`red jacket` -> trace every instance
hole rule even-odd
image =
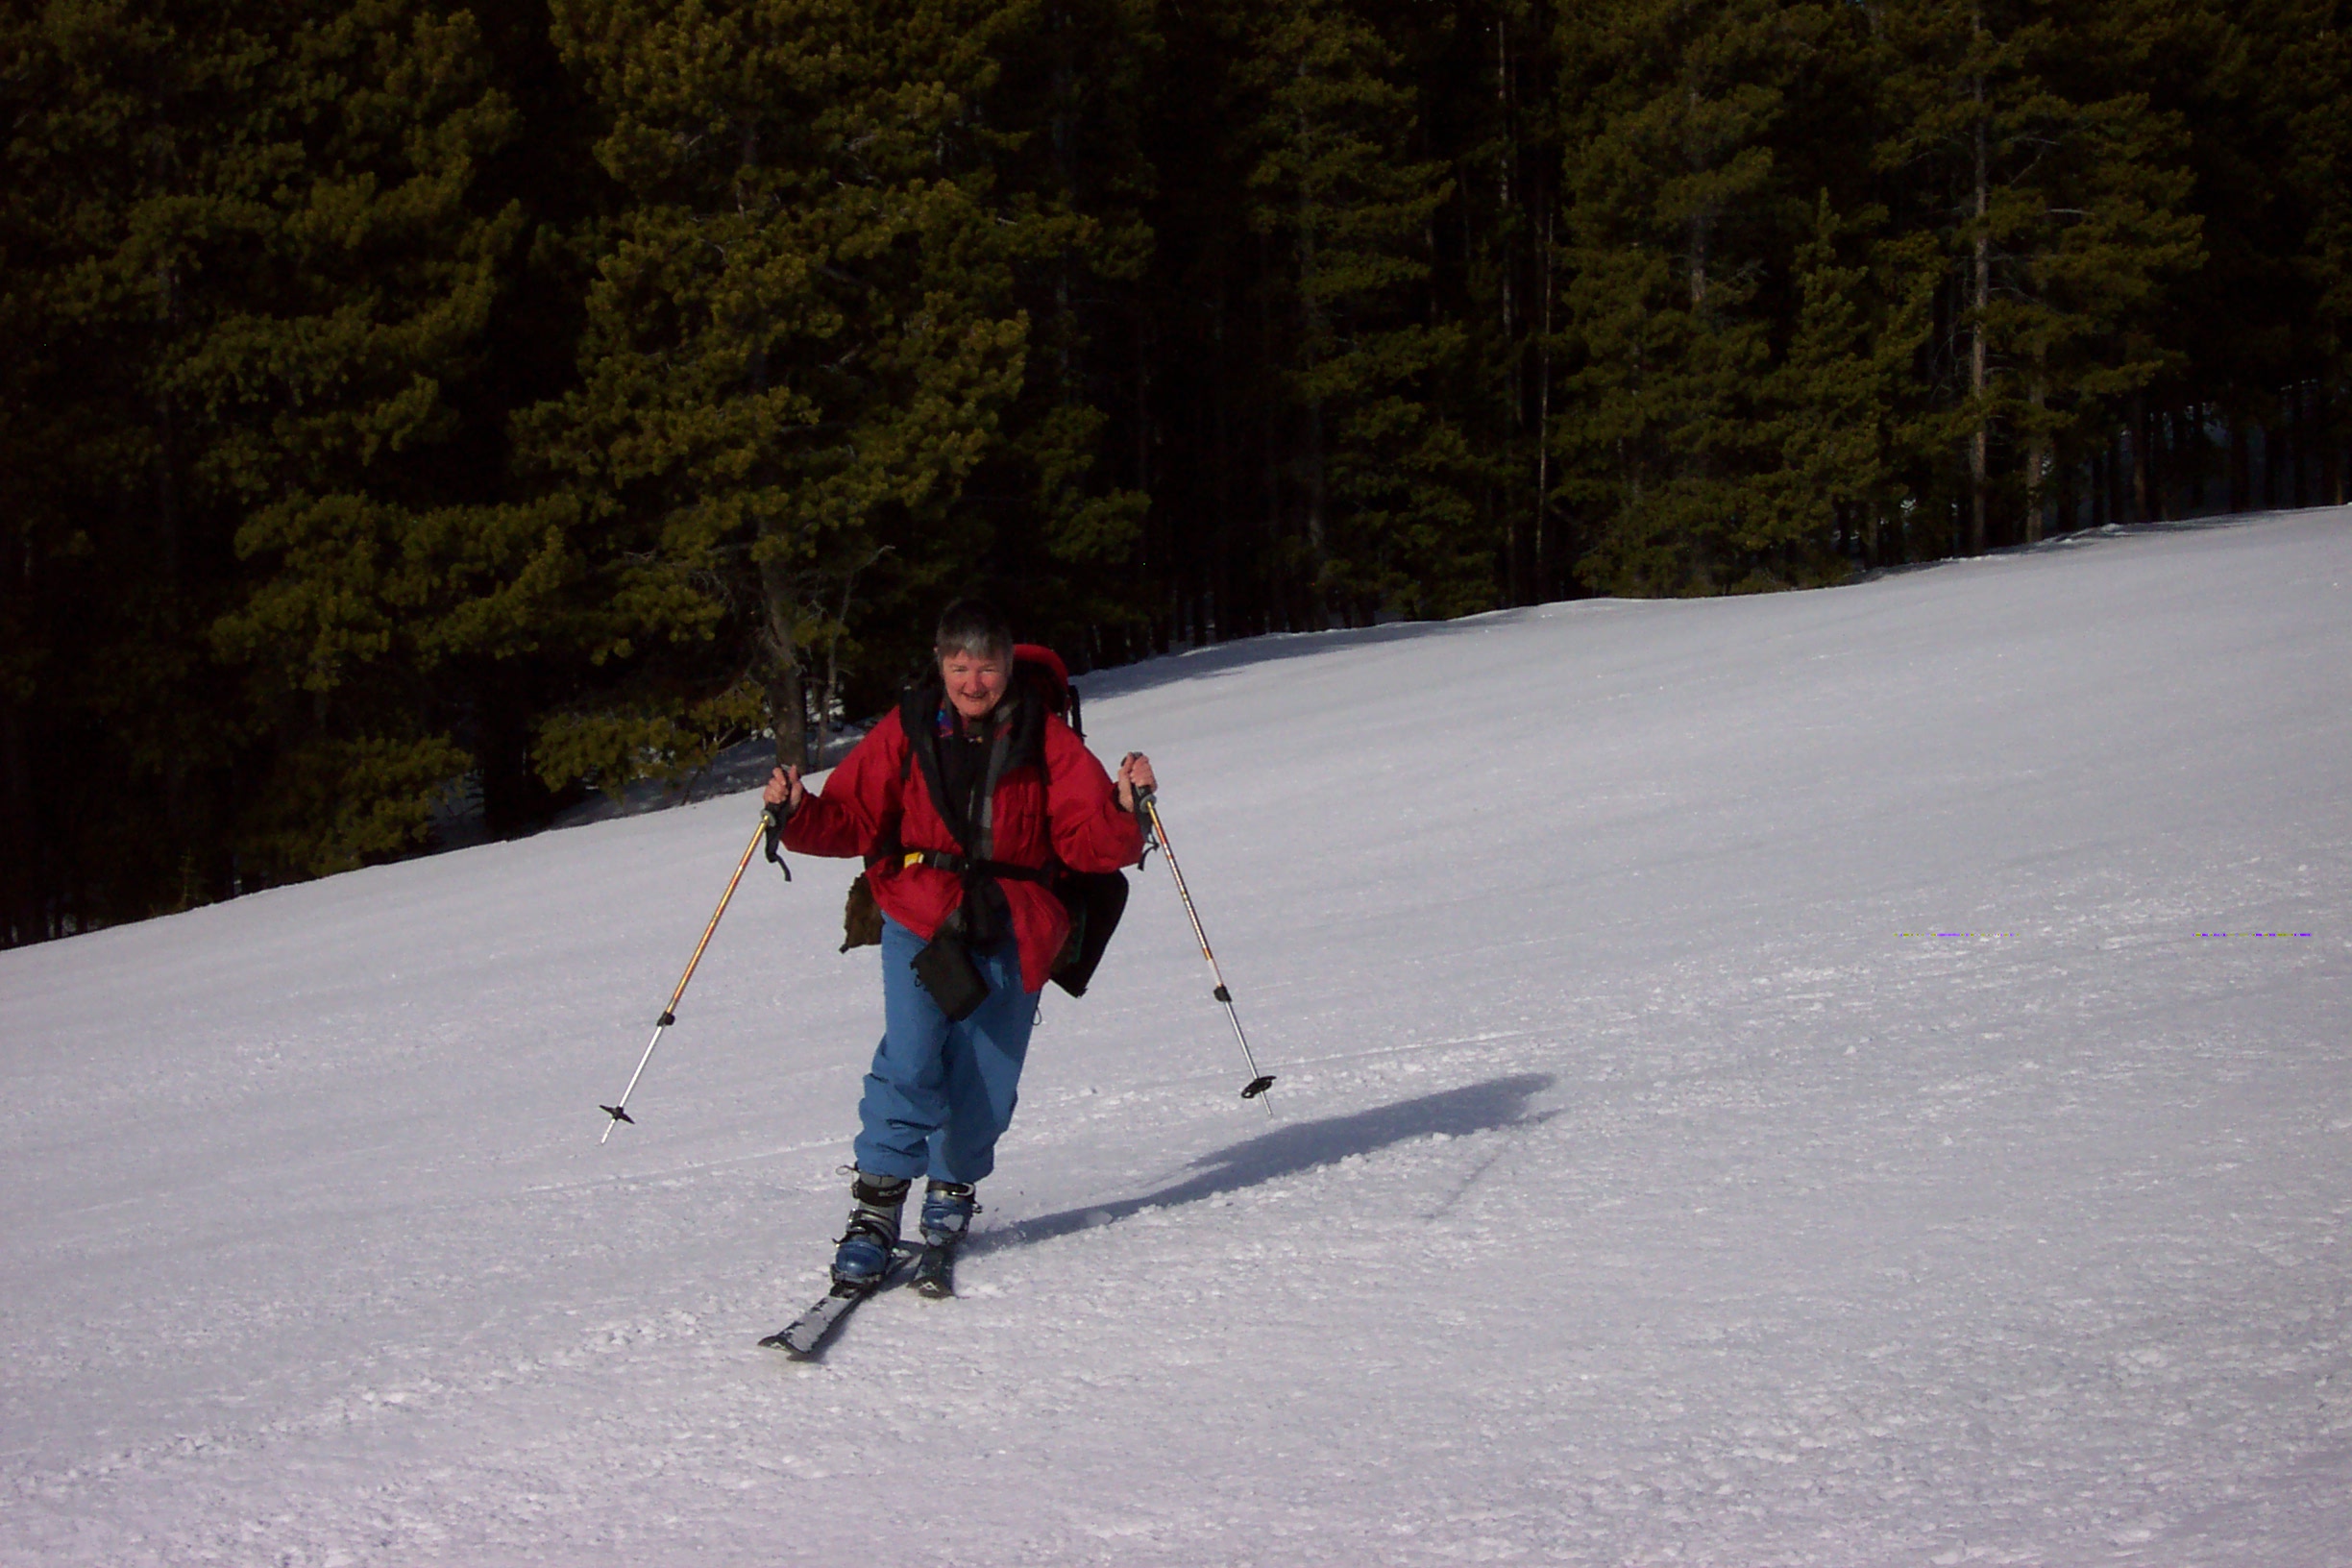
[[[1115,786],[1102,766],[1062,718],[1046,713],[1041,737],[1042,759],[1006,767],[992,797],[993,861],[1041,868],[1056,863],[1078,871],[1108,872],[1139,862],[1143,845],[1140,823],[1118,806]],[[905,851],[965,852],[933,804],[923,768],[911,765],[910,745],[899,708],[891,710],[834,771],[821,794],[812,793],[787,821],[782,840],[790,849],[812,855],[871,857],[894,845]],[[964,898],[961,878],[946,870],[894,861],[869,868],[872,891],[881,910],[928,942]],[[1025,992],[1041,992],[1068,933],[1068,914],[1048,885],[1018,878],[998,878],[1015,927]]]

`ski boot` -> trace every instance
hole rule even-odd
[[[920,1234],[924,1244],[917,1262],[912,1281],[916,1294],[932,1299],[947,1299],[955,1294],[953,1275],[955,1252],[977,1210],[973,1186],[932,1179],[927,1184],[920,1214]]]
[[[961,1241],[977,1208],[974,1186],[932,1179],[927,1184],[920,1213],[920,1235],[925,1245],[934,1248],[949,1248]]]
[[[831,1275],[836,1286],[867,1291],[879,1286],[890,1266],[899,1238],[901,1210],[909,1184],[907,1179],[858,1173],[852,1188],[854,1206],[839,1242]]]

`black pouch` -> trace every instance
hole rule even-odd
[[[966,948],[961,937],[943,930],[918,953],[911,964],[917,978],[947,1019],[960,1021],[974,1012],[990,993],[990,988]]]

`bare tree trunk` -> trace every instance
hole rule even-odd
[[[2266,509],[2277,509],[2282,506],[2284,457],[2287,444],[2280,439],[2282,420],[2274,413],[2273,418],[2264,425],[2263,500]]]
[[[2309,505],[2307,478],[2310,427],[2310,383],[2302,382],[2291,389],[2291,502],[2297,509]]]
[[[1257,423],[1264,517],[1264,542],[1274,548],[1261,554],[1255,575],[1259,633],[1300,629],[1293,616],[1292,584],[1283,575],[1281,544],[1287,538],[1283,463],[1282,404],[1277,391],[1279,383],[1272,287],[1255,288],[1260,337],[1257,371],[1259,396]],[[1275,268],[1263,234],[1256,236],[1260,278],[1271,278]]]
[[[1229,408],[1232,386],[1225,343],[1226,296],[1221,286],[1215,291],[1211,327],[1214,355],[1213,375],[1209,393],[1212,404],[1215,513],[1211,528],[1213,551],[1209,571],[1210,618],[1214,641],[1234,636],[1236,603],[1232,575],[1233,482]]]
[[[2170,411],[2159,410],[2150,416],[2149,453],[2151,521],[2168,521],[2171,487],[2177,481],[2178,462],[2177,443],[2173,438]]]
[[[1306,410],[1306,471],[1307,487],[1305,518],[1311,575],[1310,608],[1312,629],[1327,629],[1330,624],[1327,596],[1329,562],[1326,513],[1326,462],[1322,400],[1310,397]]]
[[[1512,201],[1511,168],[1516,143],[1510,99],[1507,17],[1499,13],[1494,24],[1497,49],[1496,93],[1497,110],[1503,135],[1497,140],[1502,149],[1498,160],[1498,214],[1509,214]],[[1502,328],[1505,344],[1511,343],[1514,332],[1513,271],[1509,252],[1506,244],[1499,268]]]
[[[1310,610],[1312,630],[1326,630],[1331,623],[1327,597],[1329,563],[1326,510],[1327,489],[1324,413],[1320,397],[1311,394],[1306,403],[1306,529],[1311,573]],[[1313,217],[1303,184],[1299,195],[1298,262],[1304,344],[1301,360],[1310,376],[1316,370],[1325,324],[1315,292],[1314,274],[1316,237]],[[1302,113],[1297,128],[1302,149],[1308,144],[1309,132]]]
[[[47,934],[39,928],[40,882],[25,720],[19,703],[0,699],[0,845],[5,847],[4,862],[0,862],[0,947],[30,943]]]
[[[177,590],[183,567],[183,545],[176,468],[176,424],[174,404],[168,391],[157,393],[154,409],[157,459],[155,475],[155,519],[157,530],[157,563],[165,581]],[[157,323],[167,331],[177,315],[176,277],[167,261],[157,265]]]
[[[1694,209],[1688,221],[1687,264],[1690,309],[1695,322],[1703,318],[1707,303],[1708,283],[1707,269],[1713,209],[1710,203],[1701,202]],[[1692,175],[1704,174],[1704,161],[1697,142],[1686,143],[1685,163]],[[1686,105],[1695,117],[1699,102],[1696,85],[1685,88]]]
[[[183,591],[186,552],[177,469],[178,455],[176,404],[167,389],[157,393],[154,407],[156,453],[154,515],[157,543],[156,566],[166,587],[167,613],[176,615],[188,598]],[[181,749],[173,747],[166,755],[160,791],[164,832],[172,842],[188,843],[187,803],[188,766]],[[177,277],[168,260],[157,265],[157,323],[167,333],[178,318]],[[313,705],[323,710],[327,694],[318,693]]]
[[[2135,393],[2132,399],[2129,429],[2132,453],[2132,478],[2133,521],[2144,523],[2153,521],[2151,458],[2149,445],[2153,423],[2145,408],[2144,395]]]
[[[1554,264],[1554,208],[1547,192],[1543,207],[1543,227],[1539,262],[1541,270],[1541,325],[1537,355],[1536,495],[1535,500],[1535,598],[1540,602],[1552,590],[1555,564],[1551,551],[1548,522],[1549,491],[1549,420],[1552,395],[1551,355],[1555,288]]]
[[[801,583],[780,558],[771,557],[758,563],[762,601],[762,648],[768,662],[762,680],[764,702],[773,737],[775,759],[779,767],[806,767],[809,761],[809,735],[805,679],[799,643]],[[755,320],[744,323],[745,334],[752,346],[747,378],[754,394],[766,391],[769,381],[768,355]],[[739,151],[739,194],[747,200],[750,173],[759,164],[760,149],[756,127],[746,127]]]
[[[1134,320],[1134,351],[1136,363],[1134,478],[1135,492],[1149,498],[1153,492],[1153,375],[1151,317],[1148,311],[1138,310]],[[1172,604],[1184,590],[1183,578],[1188,562],[1180,560],[1171,522],[1164,507],[1153,506],[1146,511],[1140,532],[1147,557],[1139,565],[1146,581],[1154,569],[1163,575]]]
[[[2242,409],[2231,409],[2225,416],[2228,423],[2228,467],[2227,483],[2229,511],[2234,514],[2246,512],[2251,508],[2250,487],[2250,452],[2245,417]]]
[[[1523,381],[1523,351],[1518,342],[1514,289],[1517,258],[1511,241],[1512,164],[1518,143],[1510,96],[1508,14],[1498,12],[1494,23],[1496,49],[1495,95],[1498,119],[1498,269],[1501,342],[1507,371],[1508,428],[1506,447],[1515,446],[1525,433],[1526,403]],[[1507,483],[1498,502],[1505,525],[1505,603],[1514,605],[1530,602],[1529,581],[1538,546],[1527,536],[1533,521],[1524,520]]]
[[[763,645],[768,666],[762,682],[779,767],[807,766],[809,735],[805,682],[798,638],[800,594],[796,576],[777,561],[770,560],[759,565],[763,598]]]
[[[2345,483],[2347,473],[2342,440],[2333,427],[2333,406],[2327,383],[2321,382],[2314,388],[2313,427],[2321,445],[2319,459],[2319,492],[2325,504],[2341,505],[2346,503]]]
[[[2046,404],[2046,384],[2044,355],[2037,349],[2033,373],[2028,391],[2028,402],[2033,415],[2032,431],[2026,442],[2024,544],[2039,544],[2045,536],[2044,505],[2052,448],[2040,420]]]
[[[848,620],[854,605],[854,585],[859,575],[893,551],[893,546],[883,545],[847,572],[844,576],[839,615],[827,640],[826,672],[816,729],[813,765],[821,769],[833,735],[833,716],[841,707],[841,681],[840,644],[846,633]]]
[[[1984,81],[1980,74],[1971,82],[1976,110],[1973,134],[1974,174],[1974,224],[1972,293],[1971,393],[1974,407],[1974,425],[1970,440],[1971,502],[1969,548],[1971,553],[1982,553],[1987,544],[1987,491],[1989,480],[1989,411],[1985,405],[1988,382],[1988,351],[1986,314],[1989,306],[1990,267],[1988,136],[1984,114]],[[1976,34],[1981,43],[1983,28],[1981,7],[1976,13]]]

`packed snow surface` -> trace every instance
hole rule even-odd
[[[2338,510],[2075,540],[1807,594],[1701,602],[1599,602],[1216,648],[1091,678],[1087,712],[1098,753],[1151,752],[1176,850],[1274,1091],[1259,1105],[1164,865],[1154,859],[1090,997],[1046,992],[1021,1107],[950,1302],[877,1297],[811,1365],[754,1345],[821,1292],[879,997],[874,950],[836,953],[846,863],[798,860],[791,884],[755,861],[614,1138],[598,1135],[756,821],[751,795],[343,876],[0,957],[0,1562],[138,1564],[2328,1564],[2352,1557],[2352,515]]]

